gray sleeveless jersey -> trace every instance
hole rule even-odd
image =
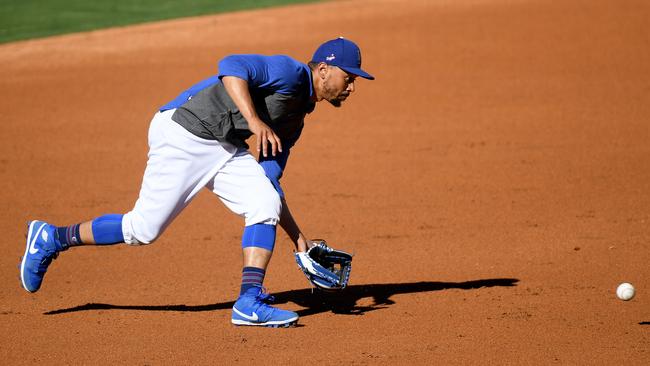
[[[252,135],[249,129],[248,124],[226,91],[223,83],[219,82],[200,91],[176,110],[171,118],[192,133],[200,138],[230,143],[238,147],[249,148],[245,141]],[[251,90],[251,96],[260,119],[267,123],[288,147],[294,144],[303,129],[305,116],[314,110],[315,104],[310,98],[308,89],[297,95],[289,95],[267,92],[263,90]]]

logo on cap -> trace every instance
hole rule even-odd
[[[326,59],[325,57],[326,61],[331,61],[335,59],[337,57],[332,53],[331,55],[326,57]]]

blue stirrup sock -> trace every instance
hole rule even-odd
[[[55,242],[60,246],[57,250],[64,250],[71,246],[79,245],[83,244],[80,237],[79,228],[80,224],[69,225],[71,226],[61,227],[57,227],[55,231]]]
[[[273,251],[275,243],[276,233],[276,225],[258,224],[253,224],[255,225],[246,226],[242,238],[242,248],[252,247],[256,247],[268,250]],[[253,287],[262,285],[265,275],[265,269],[254,267],[244,267],[242,275],[242,281],[240,291],[240,296]]]
[[[265,270],[260,268],[252,267],[244,267],[242,273],[242,281],[240,291],[240,296],[242,295],[249,289],[256,286],[262,286],[263,281],[265,276]]]
[[[92,221],[92,230],[95,243],[99,245],[108,245],[112,244],[123,243],[124,239],[122,231],[122,221],[123,215],[113,214],[109,214],[98,217]],[[62,248],[66,248],[70,246],[75,246],[84,244],[81,239],[79,231],[80,223],[68,226],[60,227],[56,227],[56,241],[60,244]]]

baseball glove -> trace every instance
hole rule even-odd
[[[311,242],[316,244],[305,252],[301,252],[295,253],[296,262],[312,285],[322,290],[331,291],[342,290],[347,286],[351,270],[352,255],[348,253],[329,247],[324,240],[318,239]]]

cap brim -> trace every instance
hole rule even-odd
[[[374,76],[371,75],[364,71],[359,68],[354,68],[337,66],[347,72],[358,76],[369,80],[375,80]]]

